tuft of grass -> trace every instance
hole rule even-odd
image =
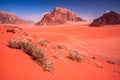
[[[38,46],[34,43],[27,41],[29,40],[19,39],[14,39],[9,41],[8,42],[8,46],[11,48],[20,49],[24,51],[26,53],[31,56],[33,60],[35,60],[38,64],[42,66],[43,70],[50,72],[53,70],[53,63],[47,59],[46,60],[45,51]]]
[[[75,51],[71,51],[69,54],[68,58],[74,61],[81,62],[82,58],[80,57],[79,53]]]

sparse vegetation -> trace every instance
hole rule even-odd
[[[13,26],[7,26],[7,30],[5,31],[15,33],[14,28]]]
[[[23,31],[22,28],[16,26],[12,26],[10,25],[8,26],[4,26],[7,28],[6,32],[17,33],[24,34],[25,35],[29,35]]]
[[[8,42],[8,46],[11,48],[20,49],[24,51],[26,53],[31,56],[33,60],[35,60],[38,64],[42,66],[43,70],[50,72],[53,70],[53,63],[47,59],[46,60],[45,51],[38,46],[34,43],[30,42],[29,41],[25,39],[26,40],[22,39],[14,39],[9,41]]]
[[[60,49],[64,49],[64,46],[62,45],[57,45],[57,48]]]
[[[39,42],[40,45],[45,47],[49,46],[47,45],[51,43],[47,40],[43,39],[42,38]]]
[[[53,49],[63,49],[67,48],[63,45],[59,44],[55,45],[54,44]]]
[[[82,59],[81,58],[79,54],[77,53],[79,52],[74,51],[70,51],[68,58],[74,61],[81,62]]]

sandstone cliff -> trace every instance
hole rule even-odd
[[[82,21],[84,20],[79,17],[73,12],[67,9],[62,8],[58,7],[57,7],[55,8],[54,9],[50,14],[45,14],[41,21],[40,20],[37,24],[36,22],[36,25],[58,25],[63,24],[68,21],[77,22],[78,21]]]

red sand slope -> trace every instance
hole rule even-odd
[[[8,33],[6,33],[5,28],[1,26],[0,27],[0,80],[119,80],[120,78],[120,65],[118,64],[110,64],[105,61],[107,60],[111,60],[117,63],[120,63],[120,50],[119,52],[120,46],[120,27],[107,27],[95,28],[78,26],[76,25],[77,26],[53,27],[34,27],[26,28],[28,27],[23,27],[24,30],[32,36],[38,39],[43,38],[48,40],[55,44],[62,44],[66,46],[69,49],[78,51],[79,53],[87,55],[89,57],[94,56],[97,58],[95,59],[86,58],[85,61],[80,63],[69,60],[67,57],[63,56],[67,54],[63,52],[62,57],[61,55],[59,59],[52,59],[54,63],[54,69],[53,73],[44,72],[40,66],[38,64],[31,60],[31,58],[23,52],[19,50],[13,49],[11,49],[6,46],[8,40],[17,36],[16,34]],[[55,54],[50,52],[53,52],[49,50],[46,52],[50,55]],[[98,68],[99,65],[103,67],[104,68]]]

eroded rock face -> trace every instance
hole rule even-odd
[[[62,8],[58,7],[57,8],[53,8],[55,9],[49,14],[45,14],[41,21],[35,24],[38,25],[57,25],[65,23],[67,21],[71,21],[75,22],[79,21],[83,21],[84,20],[79,17],[77,17],[77,15],[73,12],[67,9]]]
[[[34,23],[31,21],[27,21],[19,18],[19,17],[14,14],[6,12],[0,12],[0,24],[21,24],[30,23]]]
[[[120,14],[113,11],[111,11],[109,12],[102,15],[104,16],[101,16],[101,17],[94,20],[90,25],[91,26],[98,26],[111,25],[120,24]]]

